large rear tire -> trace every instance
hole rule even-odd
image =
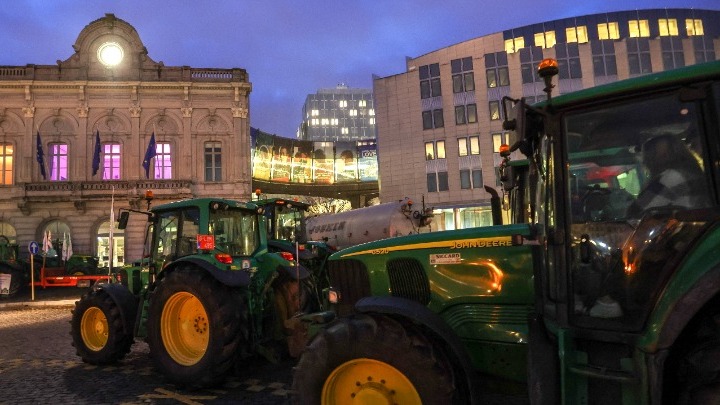
[[[171,272],[164,277],[150,296],[147,328],[150,351],[156,366],[168,379],[177,384],[192,388],[206,387],[221,383],[233,364],[240,344],[243,338],[241,316],[244,312],[242,301],[236,296],[231,288],[222,284],[202,269],[185,267]]]
[[[125,333],[121,316],[121,309],[106,292],[101,290],[90,292],[82,296],[72,311],[71,328],[72,344],[76,349],[76,353],[84,362],[95,365],[112,364],[122,359],[129,352],[134,340],[132,334]]]
[[[434,346],[418,327],[403,324],[392,318],[380,315],[357,315],[337,320],[314,338],[304,351],[294,372],[293,386],[295,404],[329,404],[344,403],[373,404],[452,404],[457,396],[453,384],[452,368],[439,349]]]
[[[11,280],[8,289],[5,293],[0,294],[0,298],[11,298],[17,295],[25,287],[26,280],[21,269],[19,269],[6,265],[0,264],[0,273],[7,274],[11,275]]]

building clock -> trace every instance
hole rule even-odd
[[[122,47],[118,43],[112,42],[106,42],[101,45],[98,49],[97,54],[98,59],[101,63],[107,67],[113,67],[119,65],[122,61],[124,56],[124,52]]]

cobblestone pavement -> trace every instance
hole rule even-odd
[[[30,291],[24,291],[16,297],[0,299],[0,405],[64,403],[62,404],[182,404],[191,405],[234,404],[291,404],[290,391],[294,361],[290,358],[275,365],[261,359],[243,360],[223,385],[210,389],[191,391],[184,390],[166,381],[163,376],[154,370],[146,343],[137,339],[130,353],[118,364],[111,366],[93,366],[82,362],[76,355],[71,343],[70,328],[71,311],[75,302],[86,291],[72,287],[57,287],[35,290],[35,300],[30,299]],[[508,394],[489,394],[484,403],[508,405],[528,405],[527,394],[500,389]]]
[[[242,362],[243,366],[221,386],[211,389],[185,391],[165,381],[163,377],[154,370],[150,360],[148,346],[143,342],[136,342],[127,357],[116,366],[94,366],[83,363],[75,354],[69,333],[69,326],[71,306],[48,306],[9,308],[0,309],[0,404],[36,404],[40,403],[95,404],[226,404],[234,403],[251,404],[289,404],[289,389],[291,382],[291,371],[294,361],[288,360],[275,365],[260,359]]]

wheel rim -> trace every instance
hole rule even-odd
[[[414,386],[404,374],[387,363],[371,359],[363,358],[352,360],[341,365],[332,372],[324,384],[321,398],[323,404],[345,403],[349,401],[361,404],[422,404],[420,397]]]
[[[161,335],[164,346],[173,360],[184,366],[190,366],[199,362],[205,354],[208,346],[210,331],[207,313],[201,302],[192,294],[185,292],[179,292],[171,296],[163,309],[160,321]]]
[[[101,309],[97,307],[91,307],[86,310],[82,316],[80,328],[82,339],[88,349],[95,351],[100,351],[106,346],[108,339],[109,331],[107,319],[105,315]]]

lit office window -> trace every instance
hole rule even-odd
[[[466,156],[468,155],[468,151],[467,138],[459,138],[457,139],[458,143],[458,155],[462,157],[462,156]]]
[[[434,142],[425,142],[425,152],[426,160],[434,160],[435,158],[434,146]]]
[[[648,20],[629,20],[628,22],[629,34],[630,38],[641,38],[639,37],[645,38],[650,36],[649,29],[649,25]]]
[[[556,40],[555,31],[549,31],[545,32],[537,33],[534,36],[535,42],[535,46],[543,48],[552,48],[556,44]]]
[[[479,136],[472,136],[467,139],[469,140],[470,152],[471,155],[479,155],[480,153],[479,140]]]
[[[154,179],[172,179],[172,161],[170,145],[169,143],[156,143],[156,155],[154,159]]]
[[[606,23],[599,23],[597,27],[598,29],[598,39],[602,40],[615,39],[620,39],[619,32],[618,22],[608,22]]]
[[[48,163],[49,167],[48,168],[50,172],[50,181],[68,181],[68,145],[64,143],[54,143],[50,145],[50,154]]]
[[[341,134],[345,135],[348,134],[349,134],[349,128],[347,127],[342,127],[341,130]]]
[[[368,121],[369,124],[371,125],[375,125],[375,118],[369,118]]]
[[[493,151],[495,153],[499,153],[501,145],[506,144],[504,145],[509,145],[509,133],[505,132],[505,133],[492,133]]]
[[[14,149],[13,145],[9,143],[0,143],[0,185],[13,185],[13,171]]]
[[[339,124],[339,120],[337,118],[334,118],[330,119],[330,124],[334,126],[337,126]]]
[[[373,109],[369,109],[368,111],[368,115],[371,116],[375,116],[375,110]]]
[[[221,150],[221,142],[205,142],[204,146],[205,154],[204,152],[205,181],[212,182],[222,181]]]
[[[577,27],[570,27],[566,28],[566,42],[571,43],[571,42],[584,43],[588,42],[587,26],[579,26]]]
[[[322,118],[320,121],[321,126],[325,126],[329,125],[329,119],[327,118]]]
[[[479,136],[472,136],[467,138],[463,137],[457,139],[458,143],[458,152],[459,156],[479,155]]]
[[[315,109],[314,109],[312,110],[311,111],[311,116],[318,116],[319,114],[319,110]]]
[[[354,117],[358,115],[358,111],[356,109],[352,109],[350,110],[349,111],[349,116]]]
[[[685,20],[687,35],[690,36],[697,36],[704,35],[704,30],[702,20],[698,19],[687,19]]]
[[[659,26],[659,30],[660,36],[679,36],[678,30],[677,19],[659,19],[658,22]]]
[[[347,100],[339,100],[339,106],[340,108],[344,108],[347,107]]]
[[[122,158],[121,151],[122,149],[120,144],[116,143],[108,143],[102,145],[103,155],[102,161],[103,163],[103,180],[119,180],[121,177],[121,168]]]
[[[505,40],[505,51],[508,53],[513,53],[525,47],[524,42],[524,37],[518,37],[514,38]]]
[[[366,100],[359,100],[358,103],[358,107],[366,107]]]
[[[445,151],[445,141],[439,140],[440,141],[436,141],[436,145],[437,159],[444,159],[446,158]]]

